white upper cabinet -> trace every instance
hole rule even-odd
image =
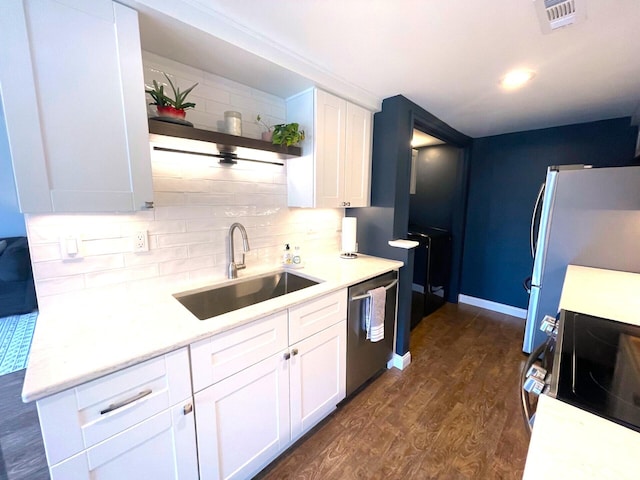
[[[372,112],[340,98],[317,89],[311,89],[287,100],[287,121],[299,123],[301,129],[305,130],[306,138],[302,143],[303,157],[288,160],[287,166],[289,206],[326,208],[349,207],[362,207],[370,205],[370,183],[372,128]]]
[[[0,20],[0,89],[21,212],[30,213],[63,212],[107,212],[139,210],[153,200],[145,95],[137,12],[109,0],[4,0]]]

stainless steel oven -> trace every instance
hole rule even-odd
[[[549,394],[560,400],[627,427],[640,432],[640,326],[620,322],[570,311],[562,311],[561,318],[562,334],[559,333],[550,385]]]
[[[562,310],[547,342],[531,354],[522,372],[522,395],[523,411],[528,424],[532,425],[535,418],[535,402],[531,400],[536,394],[545,393],[562,401],[624,426],[640,432],[640,326],[620,322],[571,311]]]

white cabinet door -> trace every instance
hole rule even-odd
[[[50,470],[52,480],[114,480],[137,479],[172,480],[198,480],[198,472],[194,425],[194,414],[189,404],[180,404],[116,435],[62,462],[52,466]]]
[[[289,363],[281,352],[264,360],[195,394],[195,404],[197,420],[197,434],[200,474],[203,479],[242,479],[249,478],[263,468],[289,444]]]
[[[290,361],[291,415],[291,423],[292,441],[294,441],[334,410],[337,404],[345,398],[346,382],[346,322],[343,321],[293,345],[290,349],[292,355]]]
[[[288,200],[290,206],[328,208],[370,206],[370,182],[372,127],[372,113],[343,99],[317,89],[311,89],[287,100],[287,117],[289,122],[298,122],[306,133],[306,139],[301,144],[303,152],[302,157],[289,159],[287,163]]]
[[[344,182],[345,128],[346,101],[322,91],[316,90],[315,146],[316,164],[316,207],[321,208],[337,208],[343,200]]]
[[[344,191],[343,200],[350,207],[365,207],[370,205],[370,181],[371,159],[372,125],[372,114],[368,110],[347,102],[346,109],[345,152],[344,169]]]
[[[34,213],[59,212],[105,212],[138,210],[152,200],[152,184],[142,65],[137,12],[109,0],[76,1],[72,0],[5,0],[0,18],[0,87],[20,207],[23,212]]]

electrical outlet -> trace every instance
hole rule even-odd
[[[135,232],[133,239],[133,252],[148,252],[149,250],[148,238],[148,234],[147,230],[144,230]]]

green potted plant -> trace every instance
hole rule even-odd
[[[262,140],[270,142],[272,141],[273,130],[273,126],[270,125],[263,121],[260,114],[258,114],[256,118],[256,123],[260,125],[264,128],[266,129],[261,135]]]
[[[304,130],[299,130],[299,123],[291,123],[287,124],[279,124],[274,126],[273,129],[272,143],[276,145],[284,145],[288,147],[296,144],[305,139],[305,134]]]
[[[163,74],[169,83],[173,92],[173,98],[167,95],[164,90],[165,85],[153,80],[153,87],[147,87],[146,92],[151,96],[154,101],[149,105],[156,105],[158,117],[166,117],[184,119],[186,113],[186,109],[195,107],[195,103],[185,101],[187,96],[198,84],[198,82],[184,91],[180,91],[180,88],[175,86],[167,74],[163,72]]]

